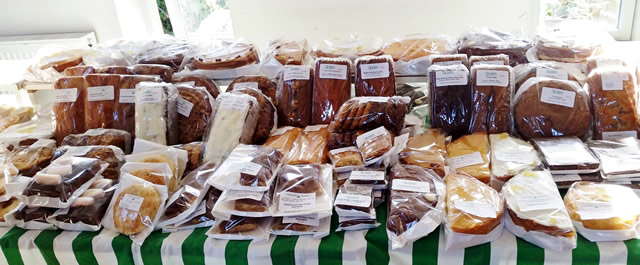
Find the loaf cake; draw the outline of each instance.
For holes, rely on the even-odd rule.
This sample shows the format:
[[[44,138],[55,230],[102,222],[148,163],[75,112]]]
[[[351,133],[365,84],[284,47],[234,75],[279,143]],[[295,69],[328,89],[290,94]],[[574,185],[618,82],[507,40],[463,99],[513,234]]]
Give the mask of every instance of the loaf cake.
[[[469,133],[480,132],[485,132],[491,134],[495,133],[510,132],[512,128],[511,100],[514,83],[514,77],[513,72],[510,66],[490,65],[478,65],[471,68],[471,72],[472,86],[471,90],[472,94],[471,99],[472,106],[471,109]]]
[[[474,178],[459,174],[452,174],[445,177],[446,187],[447,221],[447,226],[453,231],[458,233],[484,235],[489,233],[500,224],[504,210],[504,202],[501,196],[495,190]]]
[[[343,103],[347,101],[350,97],[351,85],[351,69],[352,65],[350,60],[345,58],[320,58],[315,61],[316,69],[314,79],[313,91],[312,124],[328,124],[333,120],[334,116]]]
[[[464,136],[447,145],[448,163],[449,167],[459,173],[466,174],[475,178],[486,184],[489,183],[491,175],[490,168],[490,148],[489,139],[486,133],[475,133],[473,134]]]
[[[395,75],[393,65],[393,59],[387,55],[381,56],[366,56],[358,58],[355,62],[356,68],[355,93],[357,97],[368,96],[381,96],[388,97],[395,96],[396,92]]]

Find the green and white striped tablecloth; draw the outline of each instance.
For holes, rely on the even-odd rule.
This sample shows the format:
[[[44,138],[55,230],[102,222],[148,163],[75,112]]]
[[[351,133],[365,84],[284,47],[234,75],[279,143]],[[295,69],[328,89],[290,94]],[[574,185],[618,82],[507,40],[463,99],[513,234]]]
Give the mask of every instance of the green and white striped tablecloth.
[[[438,264],[442,265],[495,264],[581,264],[640,264],[640,239],[623,242],[592,243],[579,236],[577,249],[572,252],[560,253],[542,249],[517,238],[506,230],[499,239],[493,242],[461,250],[447,252],[442,249],[444,237],[442,231],[437,231],[407,247],[397,250],[389,250],[385,227],[382,225],[373,230],[332,233],[324,238],[273,236],[266,242],[213,240],[205,235],[207,228],[170,233],[153,232],[141,247],[136,245],[127,237],[107,230],[92,232],[74,232],[26,230],[18,228],[0,228],[0,243],[1,251],[0,263],[33,265],[38,264],[158,264],[181,265],[214,264],[218,265],[255,264],[307,264],[311,265],[342,264]],[[377,208],[378,219],[384,224],[386,217],[386,206]],[[332,226],[336,226],[337,219],[334,215]]]

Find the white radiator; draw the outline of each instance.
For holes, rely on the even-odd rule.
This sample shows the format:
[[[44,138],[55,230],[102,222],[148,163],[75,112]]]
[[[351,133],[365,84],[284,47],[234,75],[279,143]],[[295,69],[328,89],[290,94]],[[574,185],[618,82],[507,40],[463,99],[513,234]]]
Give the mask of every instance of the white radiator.
[[[97,43],[95,35],[92,31],[87,33],[70,33],[50,34],[30,35],[8,36],[0,36],[0,60],[27,60],[32,58],[36,53],[39,48],[50,44],[73,45],[86,45],[87,47],[91,47]]]

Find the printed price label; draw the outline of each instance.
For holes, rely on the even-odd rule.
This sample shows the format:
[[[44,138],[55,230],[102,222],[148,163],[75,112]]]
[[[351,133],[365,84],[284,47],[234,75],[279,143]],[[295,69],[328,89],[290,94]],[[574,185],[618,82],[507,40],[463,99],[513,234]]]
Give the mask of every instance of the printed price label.
[[[613,132],[603,132],[602,135],[603,140],[613,140],[622,138],[631,137],[637,138],[637,132],[635,131],[617,131]]]
[[[516,200],[521,211],[532,211],[537,210],[556,209],[560,209],[563,207],[563,203],[562,199],[554,194],[539,194],[537,195],[525,195],[516,197]]]
[[[347,80],[347,66],[345,65],[331,64],[321,64],[320,67],[319,77],[322,78],[330,79]]]
[[[385,177],[385,172],[381,171],[352,171],[349,178],[353,180],[357,180],[376,181],[383,181]]]
[[[361,75],[362,79],[385,78],[389,77],[390,72],[389,69],[389,64],[387,63],[373,63],[371,64],[361,64],[360,67]]]
[[[135,103],[135,89],[120,89],[119,92],[119,103]]]
[[[582,180],[580,176],[577,174],[564,174],[560,175],[553,175],[554,182],[571,182],[580,181]]]
[[[623,83],[624,81],[628,81],[628,75],[623,73],[604,73],[601,77],[602,86],[602,90],[606,91],[610,91],[623,90]]]
[[[77,88],[69,88],[65,89],[55,89],[54,92],[54,103],[72,103],[76,101],[77,95]]]
[[[189,117],[194,104],[186,100],[181,97],[178,97],[177,102],[177,109],[178,113],[186,117]]]
[[[235,83],[234,85],[234,89],[258,89],[258,82],[242,82],[238,83]]]
[[[602,202],[592,201],[590,202],[578,202],[577,204],[578,208],[578,212],[581,219],[585,220],[602,219],[606,219],[610,218],[615,217],[615,214],[613,204],[609,202]]]
[[[425,193],[429,193],[430,191],[430,186],[428,182],[415,181],[411,180],[398,179],[394,179],[392,182],[392,190],[397,190],[414,192]]]
[[[119,206],[120,208],[124,208],[133,211],[139,211],[140,208],[145,198],[129,194],[125,194],[121,200],[120,201]]]
[[[530,152],[516,151],[495,151],[495,158],[500,161],[517,163],[520,164],[526,164],[528,165],[533,163],[534,161],[534,154]]]
[[[509,83],[509,71],[487,70],[477,70],[476,77],[477,76],[476,85],[481,86],[495,86],[506,87]]]
[[[278,206],[280,211],[287,212],[296,212],[313,210],[316,206],[316,193],[302,193],[288,192],[284,192],[280,195],[279,204]]]
[[[481,64],[490,65],[505,65],[503,60],[492,60],[490,61],[478,61],[474,62],[474,65],[483,65]]]
[[[433,63],[436,65],[442,65],[446,66],[455,65],[463,64],[461,60],[455,60],[451,61],[443,61]]]
[[[88,87],[87,90],[87,100],[90,101],[115,100],[114,93],[114,87],[112,86],[99,86],[95,87]]]
[[[245,162],[241,163],[236,163],[231,165],[230,168],[232,170],[238,172],[251,175],[256,176],[262,167],[262,165],[256,163],[250,162]]]
[[[283,217],[282,222],[286,224],[289,223],[294,223],[312,226],[319,226],[319,219],[317,218],[317,214],[311,214],[307,215],[289,216],[287,216]]]
[[[241,199],[249,199],[257,201],[261,201],[262,198],[265,192],[255,192],[249,191],[231,190],[227,190],[227,200],[233,201]]]
[[[387,133],[387,130],[383,127],[379,127],[377,128],[361,135],[356,138],[356,143],[358,147],[359,147],[366,142],[381,136]]]
[[[285,66],[284,68],[284,72],[283,77],[284,81],[295,80],[309,80],[310,74],[310,67],[308,66]]]
[[[446,86],[463,85],[467,85],[468,83],[468,72],[464,71],[436,71],[436,86]]]
[[[225,98],[221,101],[219,109],[228,109],[240,111],[244,111],[248,104],[247,100],[244,99],[246,98],[238,97],[232,97],[228,98]]]
[[[77,147],[72,147],[70,146],[66,152],[63,154],[66,156],[82,156],[88,153],[94,147],[89,146]]]
[[[162,87],[150,87],[135,93],[137,103],[154,103],[159,102],[162,100],[162,96],[163,92]]]
[[[550,68],[538,67],[536,70],[536,77],[543,77],[561,80],[568,80],[568,74],[567,70],[563,69],[556,69]]]
[[[480,152],[475,152],[470,154],[453,157],[448,159],[448,164],[454,169],[465,167],[473,165],[482,164],[484,163],[484,160]]]
[[[567,91],[548,87],[543,87],[541,95],[541,101],[545,103],[563,106],[573,108],[576,96],[576,92],[571,91]]]
[[[341,192],[336,196],[335,205],[349,205],[359,207],[369,207],[371,204],[371,197],[369,196],[350,194],[345,194]]]
[[[455,208],[467,213],[480,217],[487,218],[497,218],[496,211],[494,205],[482,202],[456,200],[454,202]]]

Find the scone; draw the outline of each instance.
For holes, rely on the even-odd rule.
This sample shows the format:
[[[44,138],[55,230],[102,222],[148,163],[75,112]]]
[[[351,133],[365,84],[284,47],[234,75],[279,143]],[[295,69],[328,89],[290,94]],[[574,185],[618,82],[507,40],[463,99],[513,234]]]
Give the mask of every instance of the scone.
[[[135,184],[122,190],[115,202],[113,212],[114,227],[121,233],[127,235],[132,235],[137,234],[148,228],[153,229],[152,225],[161,204],[163,203],[160,195],[156,188],[150,185],[139,184]],[[125,200],[139,200],[141,198],[143,199],[138,208]],[[124,202],[122,206],[120,202]]]
[[[158,185],[166,185],[164,177],[158,174],[154,170],[147,168],[142,168],[144,169],[139,169],[129,172],[129,174]]]
[[[486,133],[476,133],[464,136],[447,145],[448,163],[451,168],[456,170],[457,173],[467,174],[476,178],[484,183],[489,183],[491,175],[489,166],[490,157],[489,159],[490,150],[489,139]]]
[[[585,228],[595,230],[618,230],[633,229],[638,223],[640,216],[640,200],[630,188],[613,184],[605,184],[589,182],[576,182],[570,188],[564,198],[564,202],[572,220],[581,223]],[[608,216],[604,216],[600,219],[594,219],[584,216],[588,210],[594,208],[593,205],[603,205],[605,209],[611,206],[611,211],[601,211]]]
[[[495,190],[474,178],[459,174],[449,174],[445,180],[447,189],[446,196],[448,226],[455,232],[469,234],[487,234],[500,224],[504,208],[503,206],[504,202],[501,196]]]

